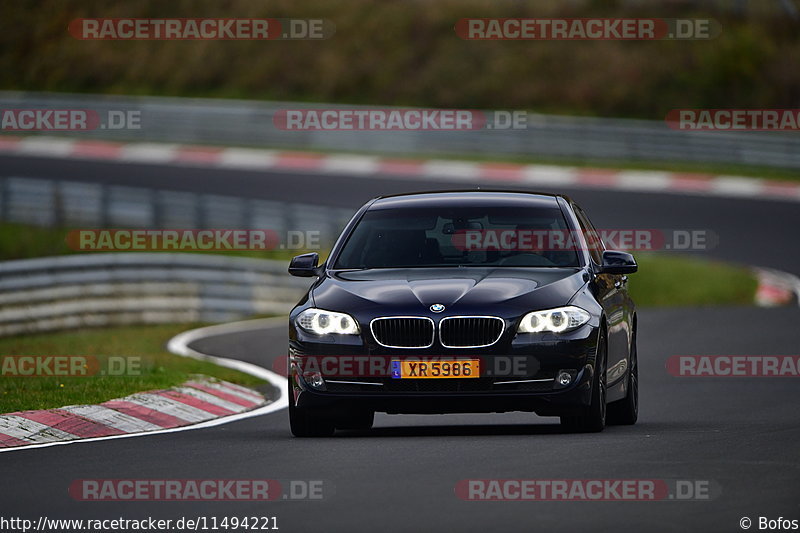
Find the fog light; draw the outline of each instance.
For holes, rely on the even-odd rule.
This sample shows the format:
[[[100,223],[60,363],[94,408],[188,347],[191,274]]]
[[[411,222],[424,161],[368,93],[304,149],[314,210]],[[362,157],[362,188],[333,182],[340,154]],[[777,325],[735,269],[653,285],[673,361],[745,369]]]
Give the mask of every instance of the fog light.
[[[576,373],[572,370],[559,370],[556,377],[556,387],[560,388],[565,387],[571,384],[573,380]]]
[[[315,389],[322,390],[326,389],[325,381],[319,372],[307,372],[302,375],[304,379],[308,385]]]

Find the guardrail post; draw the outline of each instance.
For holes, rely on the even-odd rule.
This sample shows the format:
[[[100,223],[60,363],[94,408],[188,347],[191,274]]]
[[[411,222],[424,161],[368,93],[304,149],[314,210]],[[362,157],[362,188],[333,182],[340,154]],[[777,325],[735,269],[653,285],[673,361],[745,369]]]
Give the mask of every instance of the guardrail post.
[[[325,243],[321,242],[318,244],[331,246],[338,235],[339,228],[338,215],[338,208],[334,208],[328,207],[326,210],[326,219],[328,223],[328,234],[324,236]]]
[[[0,177],[0,220],[8,221],[8,213],[10,205],[9,194],[9,181],[7,177]]]
[[[283,205],[283,213],[282,220],[283,226],[281,235],[283,239],[289,234],[287,233],[295,227],[296,223],[295,211],[299,208],[297,205],[287,203]]]
[[[198,193],[194,195],[195,209],[195,225],[196,229],[206,229],[207,218],[206,205],[205,207],[204,195]]]
[[[63,189],[61,182],[53,180],[52,183],[52,193],[53,213],[52,226],[58,228],[64,227],[65,219],[65,208],[63,200]]]
[[[159,229],[163,227],[163,197],[157,189],[151,189],[150,193],[152,209],[152,215],[151,226]]]
[[[100,216],[99,225],[102,228],[108,228],[110,219],[110,195],[109,186],[105,184],[101,184],[100,189],[100,195],[99,199],[100,203],[99,216]]]
[[[243,201],[242,218],[243,226],[250,230],[257,229],[259,228],[255,228],[255,216],[254,199],[244,199]]]

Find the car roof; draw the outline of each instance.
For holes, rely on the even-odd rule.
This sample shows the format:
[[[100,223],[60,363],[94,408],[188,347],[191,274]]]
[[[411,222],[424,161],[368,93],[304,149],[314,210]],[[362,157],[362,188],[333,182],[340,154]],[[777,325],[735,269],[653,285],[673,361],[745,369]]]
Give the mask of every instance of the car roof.
[[[452,190],[408,193],[378,197],[369,205],[369,210],[378,210],[404,208],[447,207],[498,206],[540,208],[557,208],[559,196],[570,203],[570,199],[563,195],[524,191],[478,190]]]

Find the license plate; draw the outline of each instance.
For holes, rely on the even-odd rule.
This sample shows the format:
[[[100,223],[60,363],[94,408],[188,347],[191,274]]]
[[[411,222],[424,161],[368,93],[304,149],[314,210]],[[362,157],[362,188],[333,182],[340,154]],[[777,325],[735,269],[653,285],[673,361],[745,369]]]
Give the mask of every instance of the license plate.
[[[479,360],[475,359],[467,360],[444,360],[426,361],[404,360],[392,360],[391,365],[391,377],[394,379],[425,379],[480,378],[480,367]]]

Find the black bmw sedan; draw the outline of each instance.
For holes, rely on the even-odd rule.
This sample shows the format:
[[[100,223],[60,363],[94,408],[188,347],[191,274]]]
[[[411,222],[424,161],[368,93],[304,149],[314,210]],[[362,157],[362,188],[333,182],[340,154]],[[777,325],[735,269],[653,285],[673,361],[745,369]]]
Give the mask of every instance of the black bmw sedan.
[[[297,437],[330,436],[338,429],[365,429],[372,426],[375,413],[452,413],[526,411],[543,416],[558,416],[566,431],[601,432],[606,424],[634,424],[638,416],[638,388],[635,307],[627,291],[627,275],[638,270],[631,254],[607,249],[583,210],[566,196],[519,192],[481,191],[450,191],[379,197],[365,204],[348,223],[322,266],[315,252],[295,257],[288,268],[291,275],[317,278],[289,316],[290,426]]]

